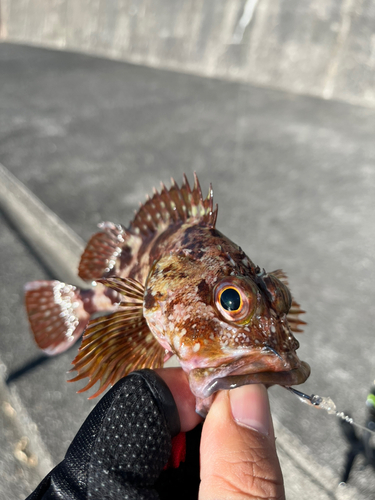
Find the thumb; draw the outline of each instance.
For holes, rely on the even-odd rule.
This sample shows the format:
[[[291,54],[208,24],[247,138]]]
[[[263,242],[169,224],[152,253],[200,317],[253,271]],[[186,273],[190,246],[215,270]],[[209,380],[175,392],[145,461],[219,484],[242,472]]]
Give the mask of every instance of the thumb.
[[[285,500],[282,475],[275,447],[275,440],[266,387],[256,384],[243,386],[229,391],[222,391],[218,393],[210,409],[203,427],[201,442],[201,482],[199,500],[258,500],[272,499]]]

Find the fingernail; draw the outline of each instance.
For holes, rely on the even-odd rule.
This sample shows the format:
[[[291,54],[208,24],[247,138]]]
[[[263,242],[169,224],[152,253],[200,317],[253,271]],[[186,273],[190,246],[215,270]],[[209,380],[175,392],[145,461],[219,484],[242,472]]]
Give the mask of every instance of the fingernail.
[[[232,414],[235,421],[240,425],[255,430],[264,435],[269,435],[271,428],[271,418],[267,391],[264,385],[256,384],[250,384],[229,391],[231,408]]]

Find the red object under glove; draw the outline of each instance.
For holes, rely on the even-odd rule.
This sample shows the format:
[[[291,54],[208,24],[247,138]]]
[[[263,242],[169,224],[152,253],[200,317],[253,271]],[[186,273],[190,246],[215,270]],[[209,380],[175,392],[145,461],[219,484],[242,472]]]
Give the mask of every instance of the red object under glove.
[[[178,468],[181,462],[184,462],[186,457],[186,433],[180,432],[179,434],[172,438],[172,449],[171,454],[167,463],[164,468],[164,471],[170,467],[174,468]]]

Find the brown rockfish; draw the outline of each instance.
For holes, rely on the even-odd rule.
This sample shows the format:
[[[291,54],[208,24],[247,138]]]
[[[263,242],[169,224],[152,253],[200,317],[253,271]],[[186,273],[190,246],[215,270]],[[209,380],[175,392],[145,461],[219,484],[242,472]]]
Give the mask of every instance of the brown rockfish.
[[[213,194],[211,186],[207,197],[203,198],[197,175],[192,189],[185,176],[181,189],[173,180],[170,190],[164,187],[142,204],[128,228],[107,222],[101,224],[99,232],[92,236],[81,258],[78,275],[93,284],[92,290],[84,290],[56,281],[37,281],[26,284],[26,305],[32,330],[39,347],[49,354],[56,354],[65,350],[84,333],[80,349],[73,363],[77,376],[70,381],[88,378],[89,382],[80,392],[87,390],[100,380],[100,386],[93,398],[134,369],[161,367],[170,356],[176,355],[184,371],[188,374],[190,386],[197,399],[197,412],[206,414],[216,391],[251,383],[290,385],[303,383],[311,373],[308,364],[300,361],[296,354],[299,344],[292,332],[301,332],[300,307],[291,297],[285,274],[279,270],[267,273],[254,264],[239,247],[216,229],[217,207],[213,205]]]

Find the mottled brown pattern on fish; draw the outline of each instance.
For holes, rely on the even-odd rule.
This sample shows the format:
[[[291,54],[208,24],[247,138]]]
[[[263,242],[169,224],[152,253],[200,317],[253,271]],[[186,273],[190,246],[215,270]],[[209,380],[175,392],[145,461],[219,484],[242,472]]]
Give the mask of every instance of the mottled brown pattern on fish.
[[[286,352],[295,350],[298,345],[291,333],[285,317],[278,317],[267,310],[266,303],[259,293],[258,298],[259,318],[255,318],[251,326],[251,334],[247,325],[237,330],[235,335],[231,332],[232,327],[219,317],[213,305],[212,288],[218,277],[229,276],[234,270],[236,275],[244,275],[245,268],[243,264],[223,266],[222,261],[218,258],[220,253],[217,247],[212,247],[213,252],[204,252],[198,260],[194,259],[199,252],[193,251],[186,256],[180,253],[163,258],[158,262],[152,276],[149,280],[146,294],[159,293],[158,307],[163,307],[163,316],[169,319],[164,328],[163,334],[168,338],[174,351],[180,350],[179,355],[180,359],[188,358],[191,354],[190,350],[195,347],[195,356],[202,358],[207,358],[203,365],[215,366],[215,357],[222,359],[222,343],[226,348],[247,347],[281,346],[281,350]],[[229,249],[229,240],[223,237],[220,241],[222,248]],[[179,274],[179,268],[184,269],[187,276],[184,280]],[[275,334],[269,337],[271,325],[275,328]],[[190,331],[188,336],[179,334],[185,329]],[[202,314],[195,314],[198,309]],[[213,343],[213,338],[220,341]],[[201,234],[201,228],[196,231]],[[202,289],[204,293],[202,298]]]
[[[308,365],[300,361],[295,352],[299,345],[290,330],[298,331],[303,323],[298,316],[302,311],[290,295],[285,275],[281,270],[268,274],[252,262],[241,248],[216,229],[217,208],[213,204],[212,188],[204,199],[196,175],[194,187],[190,187],[186,177],[180,189],[173,180],[170,190],[164,186],[141,206],[128,228],[108,222],[100,224],[100,230],[90,240],[80,262],[79,274],[83,279],[96,282],[95,292],[86,295],[75,288],[56,282],[30,285],[27,297],[29,312],[36,337],[46,351],[49,345],[54,352],[60,352],[79,336],[80,330],[73,332],[75,325],[82,329],[90,312],[112,311],[104,317],[91,320],[86,329],[80,349],[73,363],[77,375],[73,380],[89,377],[88,389],[100,380],[100,386],[94,397],[134,368],[162,366],[163,360],[174,354],[178,356],[182,367],[189,375],[190,384],[198,402],[197,409],[208,409],[217,378],[224,380],[234,376],[238,384],[254,382],[300,384],[309,374]],[[59,318],[60,334],[49,341],[48,313],[37,311],[38,302],[45,301],[45,296]],[[55,296],[59,302],[58,308],[53,302]]]

